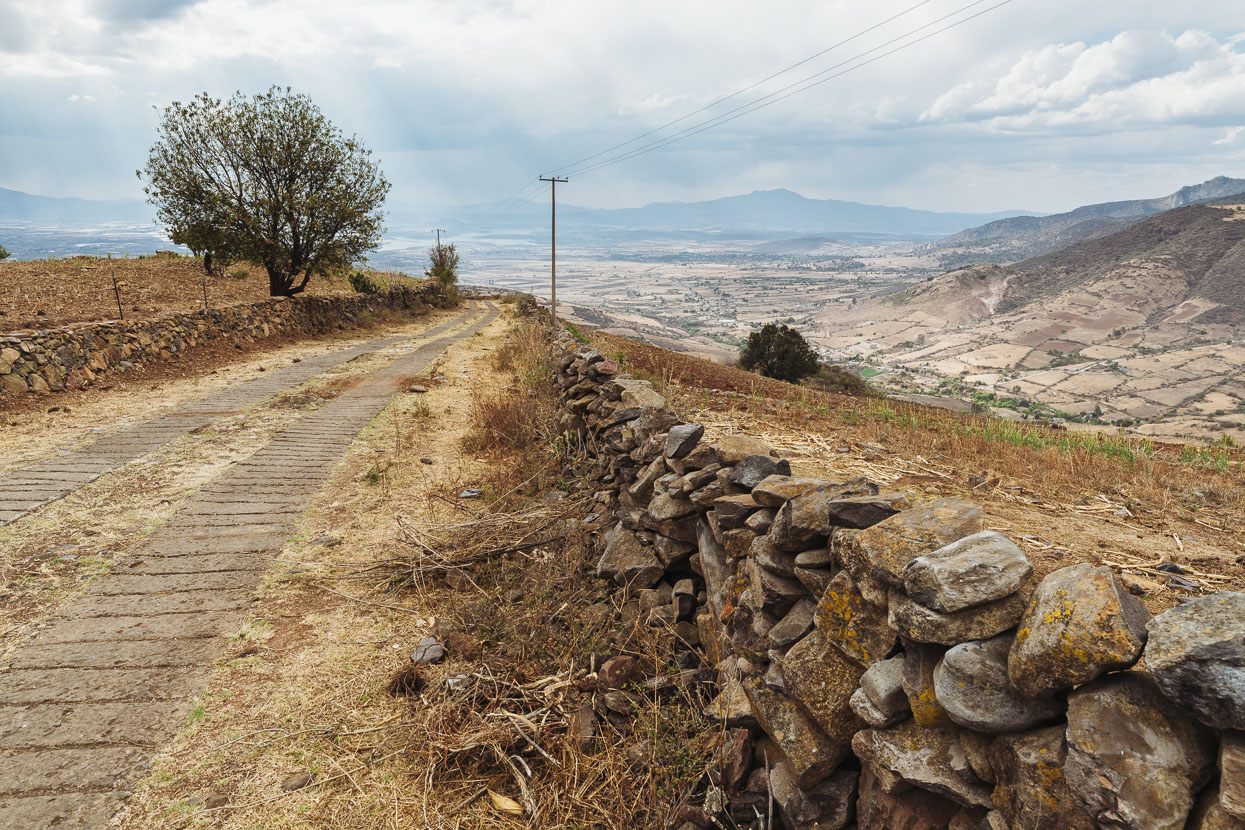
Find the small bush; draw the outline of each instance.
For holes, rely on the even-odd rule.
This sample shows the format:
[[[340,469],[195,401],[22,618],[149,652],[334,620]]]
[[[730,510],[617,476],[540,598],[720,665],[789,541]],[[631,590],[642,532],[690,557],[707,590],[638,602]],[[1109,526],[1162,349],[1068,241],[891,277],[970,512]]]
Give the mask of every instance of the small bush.
[[[740,354],[739,367],[772,378],[789,382],[796,382],[817,372],[819,363],[816,353],[800,333],[786,325],[767,323],[760,331],[751,333]]]
[[[383,287],[379,281],[364,272],[358,271],[349,274],[348,279],[349,283],[354,291],[358,293],[374,294],[380,291]]]
[[[0,245],[0,262],[10,257],[10,253],[4,246]]]

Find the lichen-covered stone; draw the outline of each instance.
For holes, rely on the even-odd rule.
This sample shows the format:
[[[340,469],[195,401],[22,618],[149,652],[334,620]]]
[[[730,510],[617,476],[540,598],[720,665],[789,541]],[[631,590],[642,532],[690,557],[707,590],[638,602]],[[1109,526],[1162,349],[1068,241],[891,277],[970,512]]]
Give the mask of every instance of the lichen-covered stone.
[[[1088,814],[1103,827],[1124,830],[1182,830],[1197,792],[1214,771],[1213,738],[1203,726],[1179,712],[1165,699],[1152,678],[1136,671],[1107,676],[1075,690],[1068,698],[1067,756],[1063,769],[1071,792]]]
[[[847,744],[832,741],[803,710],[786,696],[766,688],[758,677],[744,680],[744,688],[752,707],[754,717],[790,765],[798,786],[808,789],[826,779],[849,753]]]
[[[873,728],[885,728],[893,725],[904,719],[907,715],[906,706],[904,713],[892,715],[885,714],[869,697],[862,689],[857,689],[850,697],[849,704],[858,717]]]
[[[862,565],[867,566],[869,575],[889,585],[898,586],[902,584],[902,573],[905,566],[917,557],[937,550],[961,538],[980,532],[983,528],[982,512],[978,506],[957,498],[942,498],[901,512],[859,533],[852,547],[863,559]]]
[[[950,646],[965,642],[990,638],[1014,626],[1024,613],[1026,605],[1020,595],[1013,595],[978,606],[949,613],[942,613],[925,607],[897,589],[892,588],[889,593],[888,612],[889,625],[903,637],[916,641]]]
[[[930,553],[918,557],[907,564],[902,573],[905,592],[922,605],[943,612],[953,612],[993,601],[1015,593],[1033,573],[1032,566],[1021,550],[1008,537],[993,531],[984,531],[961,539]]]
[[[1106,672],[1129,667],[1140,657],[1146,638],[1146,623],[1150,615],[1140,600],[1128,593],[1109,568],[1078,564],[1051,573],[1038,585],[1022,618],[1009,657],[1009,675],[1014,686],[1025,696],[1037,697],[1090,681]]]
[[[885,791],[895,792],[905,784],[931,791],[965,806],[990,807],[992,788],[974,775],[959,745],[956,730],[941,728],[924,728],[910,720],[885,730],[869,729],[858,732],[852,740],[853,751],[875,776]]]
[[[1195,598],[1154,618],[1148,625],[1149,640],[1145,648],[1146,664],[1165,695],[1191,711],[1204,723],[1219,729],[1245,730],[1245,593],[1223,592]]]
[[[905,657],[901,655],[872,664],[861,677],[860,689],[878,709],[889,718],[906,717],[911,711],[907,695],[903,687],[903,677]]]
[[[904,658],[902,685],[917,724],[926,727],[941,727],[954,725],[937,699],[934,684],[934,671],[946,650],[937,646],[910,641],[903,642]]]
[[[1062,704],[1053,697],[1027,698],[1019,694],[1010,683],[1007,668],[1008,655],[1012,640],[1011,634],[1004,634],[985,640],[962,643],[949,649],[934,670],[934,688],[938,700],[952,721],[965,728],[987,733],[1020,732],[1056,717],[1062,712]]]
[[[818,601],[815,619],[815,624],[828,641],[850,658],[866,666],[886,659],[894,649],[898,637],[888,623],[886,610],[865,601],[846,571],[840,571],[830,582]]]
[[[1095,830],[1095,825],[1070,792],[1063,771],[1066,756],[1065,727],[1061,725],[1021,734],[1003,735],[996,738],[991,748],[991,763],[996,783],[992,798],[993,803],[1012,830]]]
[[[858,686],[864,669],[845,657],[818,632],[814,630],[789,650],[783,660],[782,667],[788,693],[812,718],[830,739],[846,747],[853,733],[866,726],[851,709],[850,698]]]

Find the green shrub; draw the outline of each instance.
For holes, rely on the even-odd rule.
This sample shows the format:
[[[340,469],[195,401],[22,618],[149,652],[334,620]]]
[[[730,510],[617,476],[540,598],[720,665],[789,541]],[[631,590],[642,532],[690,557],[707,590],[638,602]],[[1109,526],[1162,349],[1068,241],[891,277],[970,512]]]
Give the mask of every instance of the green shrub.
[[[739,366],[747,371],[754,371],[768,377],[789,382],[796,382],[818,371],[819,361],[816,353],[800,333],[786,325],[767,323],[760,331],[751,333],[740,355]]]
[[[0,245],[0,261],[7,259],[10,255],[10,253],[4,246]]]
[[[380,291],[383,287],[379,281],[365,273],[360,271],[349,273],[348,280],[353,290],[359,293],[374,294]]]

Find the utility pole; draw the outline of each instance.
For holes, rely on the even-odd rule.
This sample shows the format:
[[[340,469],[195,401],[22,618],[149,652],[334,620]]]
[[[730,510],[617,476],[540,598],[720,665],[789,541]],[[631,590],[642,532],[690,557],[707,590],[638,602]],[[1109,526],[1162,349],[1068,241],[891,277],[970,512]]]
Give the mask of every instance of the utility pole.
[[[556,270],[556,184],[569,182],[566,177],[539,177],[540,181],[550,182],[551,186],[551,324],[555,334],[557,329]]]
[[[441,245],[440,237],[441,233],[448,233],[448,230],[438,228],[433,230],[437,235],[437,248],[439,249]]]

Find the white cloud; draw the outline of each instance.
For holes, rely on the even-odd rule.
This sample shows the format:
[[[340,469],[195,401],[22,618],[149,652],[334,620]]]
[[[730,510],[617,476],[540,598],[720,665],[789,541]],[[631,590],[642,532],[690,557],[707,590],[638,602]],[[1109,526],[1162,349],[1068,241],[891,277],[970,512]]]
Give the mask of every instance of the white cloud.
[[[1126,31],[1105,42],[1089,46],[1082,42],[1052,45],[1024,53],[1006,72],[992,82],[968,81],[949,89],[920,115],[925,122],[983,122],[994,130],[1007,131],[1065,128],[1114,129],[1146,124],[1211,124],[1225,117],[1240,116],[1245,95],[1245,57],[1230,37],[1221,42],[1203,31],[1187,31],[1177,37],[1163,32]]]

